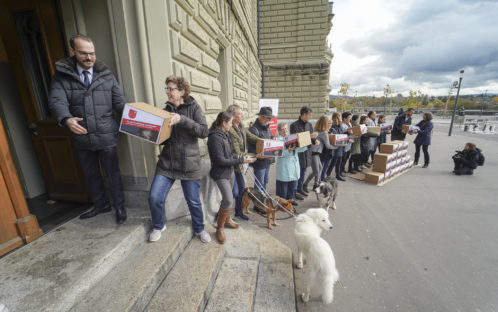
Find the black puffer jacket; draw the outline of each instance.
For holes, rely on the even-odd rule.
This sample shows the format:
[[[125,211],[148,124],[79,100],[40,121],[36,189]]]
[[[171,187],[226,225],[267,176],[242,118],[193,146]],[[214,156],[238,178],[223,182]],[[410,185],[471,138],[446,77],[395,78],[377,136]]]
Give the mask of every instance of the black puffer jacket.
[[[222,179],[230,179],[234,173],[234,166],[243,163],[243,156],[236,154],[233,149],[229,133],[216,129],[209,132],[207,145],[211,162],[210,176],[215,180]]]
[[[305,132],[305,131],[309,131],[311,136],[313,132],[313,127],[311,123],[310,122],[306,122],[302,121],[300,118],[294,122],[290,125],[290,134]],[[310,166],[311,166],[311,156],[312,152],[310,147],[306,151],[298,153],[299,160],[300,164],[300,168],[306,168]],[[312,139],[312,144],[314,144],[316,139]]]
[[[60,124],[65,118],[80,117],[84,120],[78,123],[87,130],[88,134],[78,135],[71,132],[74,148],[88,150],[99,150],[116,146],[117,144],[118,123],[113,115],[113,110],[121,116],[126,101],[121,88],[112,73],[103,62],[96,60],[93,69],[93,78],[88,91],[80,78],[76,69],[76,61],[74,56],[56,62],[56,71],[52,79],[49,106],[53,115]]]
[[[264,139],[272,139],[273,135],[269,129],[269,123],[265,127],[260,123],[258,119],[256,119],[252,126],[249,129],[249,131],[258,137]],[[254,163],[250,164],[256,169],[261,169],[269,167],[271,163],[271,159],[257,159]],[[256,153],[256,143],[248,143],[248,153]]]
[[[184,103],[175,108],[172,103],[167,102],[164,110],[181,115],[180,121],[173,127],[171,135],[169,139],[165,141],[163,149],[160,155],[157,165],[156,173],[163,175],[172,179],[189,180],[198,180],[201,178],[200,153],[198,142],[198,138],[206,138],[208,135],[208,129],[205,117],[200,107],[193,97],[189,97]]]

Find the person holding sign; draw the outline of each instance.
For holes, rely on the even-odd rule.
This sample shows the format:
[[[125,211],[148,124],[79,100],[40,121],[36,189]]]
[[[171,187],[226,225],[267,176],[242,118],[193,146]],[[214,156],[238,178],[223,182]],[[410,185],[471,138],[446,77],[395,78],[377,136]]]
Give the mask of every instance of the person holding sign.
[[[241,107],[235,104],[231,104],[226,110],[233,115],[232,126],[229,131],[229,133],[234,151],[237,155],[243,156],[247,155],[247,143],[256,144],[258,137],[251,133],[244,126],[242,122],[243,120],[243,113]],[[234,167],[235,175],[232,193],[235,200],[235,216],[243,220],[248,220],[248,217],[242,213],[241,204],[242,198],[245,188],[245,182],[242,170],[240,165]]]
[[[272,157],[266,156],[257,155],[257,160],[250,165],[253,167],[255,179],[255,183],[254,188],[260,191],[265,191],[269,180],[269,171],[271,163]],[[269,124],[270,120],[274,117],[272,113],[272,109],[269,107],[261,107],[257,118],[249,129],[251,133],[262,139],[272,139],[274,138],[269,128]],[[250,143],[248,145],[248,152],[251,153],[256,154],[256,144]],[[256,212],[267,213],[263,210],[261,210],[255,206],[254,209]]]
[[[309,121],[312,117],[312,109],[304,105],[300,110],[300,115],[299,119],[292,123],[290,127],[290,132],[291,134],[304,132],[309,131],[311,137],[311,141],[312,145],[315,144],[316,138],[319,133],[313,132],[313,126]],[[307,168],[311,166],[311,148],[306,150],[298,153],[299,160],[300,166],[300,175],[297,186],[297,193],[303,196],[308,196],[308,190],[303,188],[304,181]],[[297,199],[305,199],[300,196],[296,196]]]
[[[228,132],[232,126],[232,114],[225,112],[220,112],[211,126],[207,144],[211,163],[210,176],[216,183],[221,193],[222,198],[217,216],[217,223],[216,238],[222,244],[226,241],[226,237],[224,233],[224,227],[236,229],[240,226],[231,220],[230,216],[230,212],[233,202],[233,196],[232,192],[234,179],[234,166],[244,163],[253,163],[256,159],[250,155],[242,156],[237,154],[232,148],[232,143]]]
[[[191,215],[193,228],[195,233],[204,244],[211,241],[210,235],[204,230],[204,217],[199,194],[201,173],[201,162],[198,138],[206,138],[209,132],[205,117],[201,107],[190,94],[190,86],[184,77],[169,76],[166,80],[166,92],[168,100],[164,109],[173,115],[168,126],[172,127],[171,136],[165,142],[156,167],[156,172],[149,195],[149,203],[152,219],[153,229],[149,236],[149,241],[153,242],[159,240],[162,232],[166,229],[165,218],[165,202],[169,192],[176,179],[180,180],[183,192]]]

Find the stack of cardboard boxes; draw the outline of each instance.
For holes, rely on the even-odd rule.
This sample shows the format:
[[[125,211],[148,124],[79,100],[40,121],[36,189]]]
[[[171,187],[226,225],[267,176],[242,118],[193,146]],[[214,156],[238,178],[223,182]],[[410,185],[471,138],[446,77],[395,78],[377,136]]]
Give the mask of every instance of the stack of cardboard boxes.
[[[390,141],[392,142],[380,144],[380,153],[376,153],[374,156],[373,167],[371,172],[364,172],[365,176],[364,181],[375,185],[380,184],[413,167],[413,161],[408,153],[408,141]]]

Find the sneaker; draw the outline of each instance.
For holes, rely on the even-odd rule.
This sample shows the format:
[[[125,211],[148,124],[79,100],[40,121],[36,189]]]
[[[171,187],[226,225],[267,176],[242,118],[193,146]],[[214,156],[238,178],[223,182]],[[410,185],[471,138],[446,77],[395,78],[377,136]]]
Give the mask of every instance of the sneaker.
[[[209,233],[207,233],[204,229],[203,231],[199,233],[195,233],[195,235],[199,236],[202,243],[209,243],[211,241],[211,237],[210,237]]]
[[[304,197],[303,197],[297,193],[296,192],[295,197],[297,200],[304,200]]]
[[[246,216],[246,215],[242,213],[238,214],[236,212],[235,216],[241,219],[246,221],[249,220],[248,216]]]
[[[292,206],[298,206],[298,203],[294,201],[293,203],[292,201]]]
[[[149,241],[152,242],[158,241],[161,237],[163,231],[165,231],[166,227],[166,225],[165,224],[163,228],[159,230],[160,229],[153,229],[150,234],[149,237]]]

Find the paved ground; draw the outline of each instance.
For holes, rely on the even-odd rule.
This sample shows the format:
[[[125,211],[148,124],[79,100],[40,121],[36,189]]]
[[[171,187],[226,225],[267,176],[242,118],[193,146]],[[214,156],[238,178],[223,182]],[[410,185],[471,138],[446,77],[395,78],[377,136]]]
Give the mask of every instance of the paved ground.
[[[478,135],[466,134],[455,128],[452,136],[448,137],[449,121],[437,121],[430,150],[431,162],[429,169],[415,168],[382,187],[373,186],[353,179],[341,183],[337,210],[330,213],[335,228],[321,235],[332,245],[342,282],[336,285],[334,302],[329,306],[323,306],[317,296],[312,294],[312,300],[304,305],[298,297],[298,311],[498,311],[498,178],[498,135]],[[470,140],[483,149],[486,157],[486,165],[476,170],[473,176],[455,176],[451,173],[452,167],[451,154]],[[293,234],[294,222],[292,218],[280,221],[281,225],[270,232],[296,252]],[[317,206],[316,199],[311,194],[305,202],[299,202],[298,212]],[[296,285],[299,293],[303,291],[303,275],[296,269]],[[252,213],[251,218],[253,223],[265,226],[265,219]],[[268,190],[274,192],[274,167]],[[411,143],[409,150],[413,156],[415,146]]]

